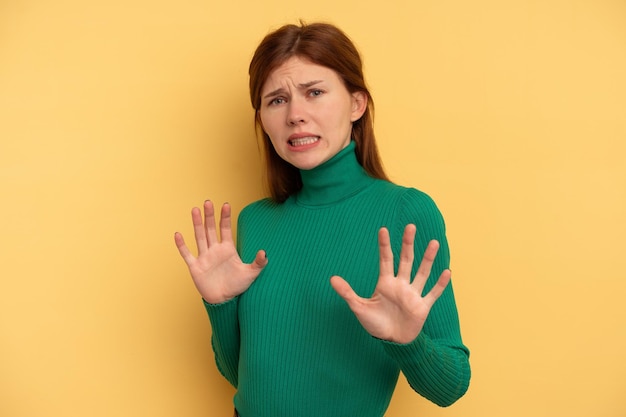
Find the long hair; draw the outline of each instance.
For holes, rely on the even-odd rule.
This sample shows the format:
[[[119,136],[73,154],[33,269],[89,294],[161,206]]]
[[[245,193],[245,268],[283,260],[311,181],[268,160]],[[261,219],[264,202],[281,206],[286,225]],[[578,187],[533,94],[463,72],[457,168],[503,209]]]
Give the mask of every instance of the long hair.
[[[352,42],[339,28],[327,23],[306,24],[301,22],[300,26],[291,24],[283,26],[265,37],[257,47],[249,67],[249,85],[251,102],[255,112],[255,127],[262,136],[263,147],[266,170],[266,179],[271,198],[278,203],[282,202],[302,188],[302,183],[299,170],[281,158],[275,151],[268,135],[263,131],[260,118],[261,90],[271,72],[290,58],[295,56],[304,58],[311,62],[334,70],[342,80],[349,93],[362,92],[367,96],[367,107],[361,118],[352,124],[352,138],[355,142],[357,160],[371,177],[387,180],[376,144],[373,126],[374,102],[364,80],[360,55]]]

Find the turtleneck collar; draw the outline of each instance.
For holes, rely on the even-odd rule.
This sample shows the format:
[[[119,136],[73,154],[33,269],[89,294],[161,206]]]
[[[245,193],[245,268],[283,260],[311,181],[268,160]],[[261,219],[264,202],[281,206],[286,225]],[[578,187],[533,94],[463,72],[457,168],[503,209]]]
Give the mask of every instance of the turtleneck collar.
[[[357,161],[355,150],[356,146],[353,140],[348,145],[329,160],[310,170],[300,170],[303,186],[301,190],[296,194],[296,202],[303,205],[316,206],[326,205],[338,202],[355,194],[366,187],[374,181]]]

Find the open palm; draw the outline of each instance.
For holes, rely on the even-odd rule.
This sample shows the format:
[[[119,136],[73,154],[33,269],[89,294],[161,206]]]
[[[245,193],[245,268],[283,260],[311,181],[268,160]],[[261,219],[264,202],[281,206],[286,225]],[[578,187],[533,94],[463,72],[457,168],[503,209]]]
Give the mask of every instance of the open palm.
[[[440,244],[435,240],[429,242],[415,277],[411,281],[411,274],[414,258],[414,241],[417,227],[409,223],[404,231],[397,277],[394,273],[394,265],[388,230],[382,227],[378,234],[380,258],[380,275],[374,292],[370,298],[364,298],[357,295],[343,278],[337,276],[331,277],[331,284],[335,290],[347,303],[365,329],[374,337],[398,343],[408,343],[414,340],[420,333],[432,306],[443,292],[452,277],[449,269],[444,270],[435,285],[426,295],[422,296],[423,289],[428,278]]]
[[[192,219],[197,249],[197,256],[193,255],[186,245],[182,235],[178,231],[175,235],[175,242],[180,254],[186,263],[188,267],[195,285],[201,295],[208,303],[217,304],[227,301],[245,292],[268,262],[264,251],[259,251],[254,261],[250,264],[243,263],[235,247],[232,236],[231,219],[231,209],[227,203],[222,206],[220,221],[220,240],[217,234],[213,203],[207,200],[204,204],[204,222],[201,210],[195,206],[192,210]]]

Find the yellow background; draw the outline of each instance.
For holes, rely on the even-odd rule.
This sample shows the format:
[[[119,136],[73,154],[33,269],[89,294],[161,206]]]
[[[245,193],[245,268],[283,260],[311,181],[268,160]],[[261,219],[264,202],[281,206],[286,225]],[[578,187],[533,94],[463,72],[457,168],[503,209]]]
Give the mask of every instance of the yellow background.
[[[191,239],[189,209],[207,199],[230,202],[236,211],[262,195],[259,159],[247,94],[247,65],[257,43],[270,30],[298,19],[330,21],[345,29],[363,53],[367,77],[376,101],[376,126],[385,165],[394,181],[422,189],[435,197],[447,221],[453,257],[452,267],[464,338],[472,351],[473,380],[468,394],[450,409],[439,409],[411,392],[402,378],[387,416],[540,417],[626,417],[626,305],[626,254],[626,3],[622,0],[422,0],[382,2],[349,0],[291,1],[3,0],[0,6],[0,415],[10,417],[73,416],[230,416],[233,391],[217,372],[212,357],[208,319],[172,240],[177,229]]]

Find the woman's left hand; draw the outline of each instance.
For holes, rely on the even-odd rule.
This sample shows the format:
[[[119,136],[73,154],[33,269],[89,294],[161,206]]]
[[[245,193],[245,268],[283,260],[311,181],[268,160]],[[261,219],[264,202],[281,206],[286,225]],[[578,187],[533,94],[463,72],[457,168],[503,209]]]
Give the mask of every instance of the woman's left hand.
[[[429,242],[416,275],[412,282],[410,278],[414,259],[414,240],[416,232],[416,225],[408,224],[404,232],[397,277],[394,273],[394,261],[387,229],[381,228],[378,235],[380,258],[380,276],[374,292],[369,299],[358,296],[344,279],[335,275],[331,279],[331,286],[347,303],[365,329],[374,337],[397,343],[404,344],[412,342],[420,333],[432,306],[442,293],[450,281],[451,273],[449,269],[443,271],[434,287],[426,295],[421,296],[440,244],[435,239]]]

